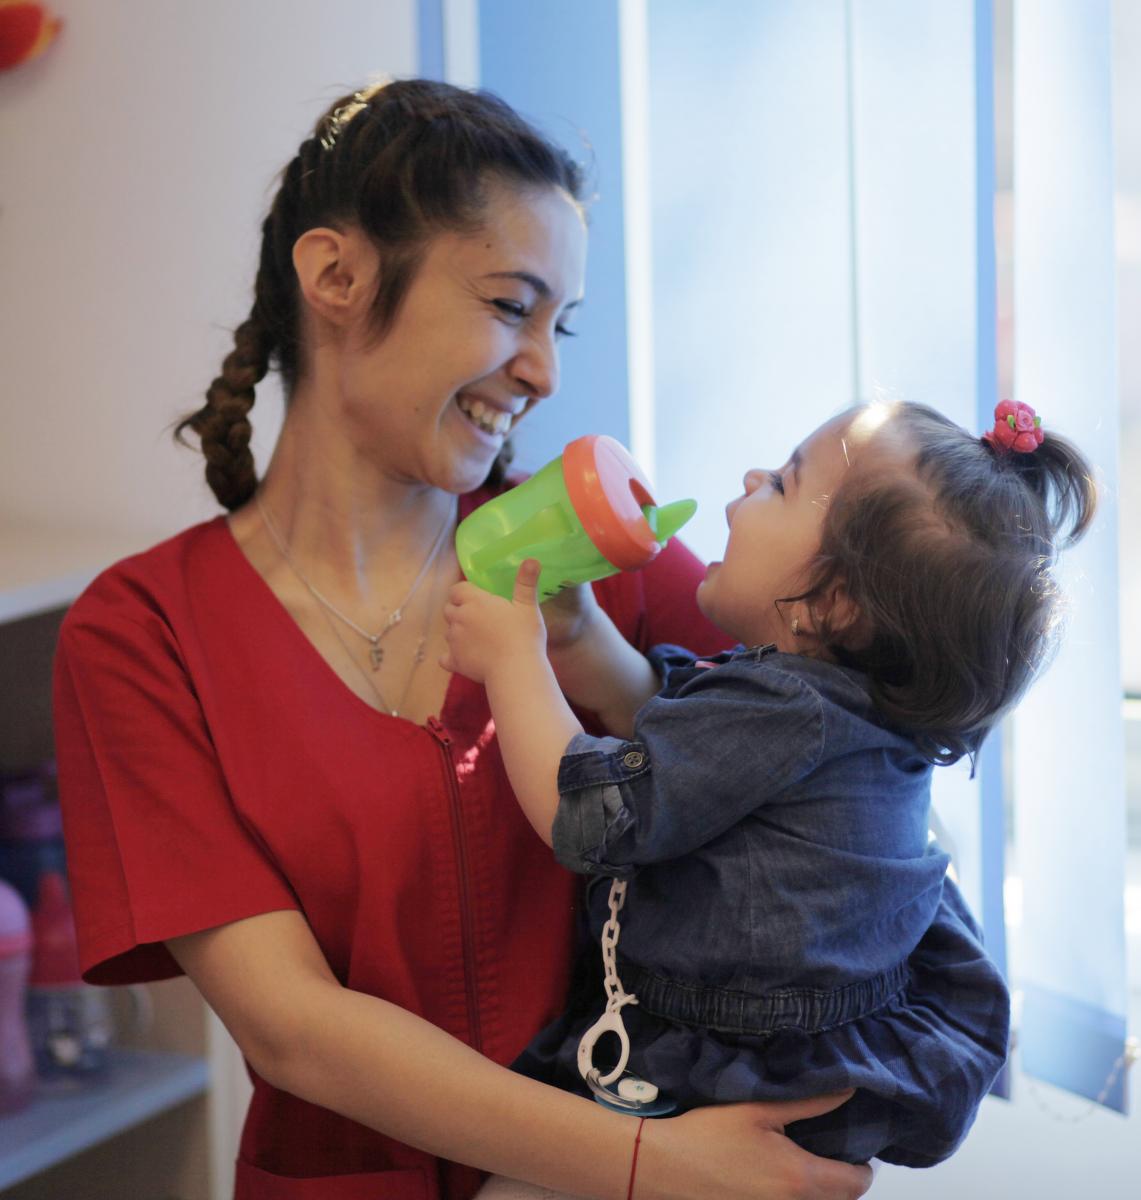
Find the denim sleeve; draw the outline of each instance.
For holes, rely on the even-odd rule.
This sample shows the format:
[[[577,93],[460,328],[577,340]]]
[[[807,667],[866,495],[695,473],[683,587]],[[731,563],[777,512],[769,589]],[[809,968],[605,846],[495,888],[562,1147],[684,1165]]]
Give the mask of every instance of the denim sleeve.
[[[729,665],[712,670],[685,685],[674,698],[659,694],[638,712],[632,739],[578,735],[569,744],[559,769],[560,801],[552,829],[553,846],[560,863],[576,872],[627,878],[641,865],[677,858],[713,840],[816,767],[823,748],[823,716],[820,698],[801,678],[783,671]]]
[[[672,673],[680,668],[688,668],[693,666],[695,657],[693,653],[679,646],[670,644],[658,644],[651,647],[647,654],[647,658],[658,677],[664,690],[670,687]]]

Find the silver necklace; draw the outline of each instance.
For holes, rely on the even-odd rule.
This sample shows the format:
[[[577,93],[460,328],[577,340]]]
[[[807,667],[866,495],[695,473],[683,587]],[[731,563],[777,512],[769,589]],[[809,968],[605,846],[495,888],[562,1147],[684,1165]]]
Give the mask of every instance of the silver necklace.
[[[260,516],[283,558],[298,579],[321,605],[369,643],[369,661],[373,673],[379,669],[384,659],[384,649],[381,644],[384,637],[403,620],[404,610],[416,592],[434,561],[454,516],[454,506],[448,513],[432,546],[411,586],[401,602],[389,612],[381,629],[375,634],[369,632],[351,619],[334,605],[309,581],[292,556],[289,547],[263,503],[260,492],[255,492],[254,500]]]
[[[361,677],[379,701],[381,709],[393,717],[398,717],[410,690],[412,682],[418,667],[425,657],[425,649],[435,606],[436,588],[432,593],[432,600],[426,608],[426,614],[420,637],[413,658],[413,662],[404,686],[395,706],[390,705],[370,673],[366,673],[350,649],[328,612],[322,610],[322,614],[339,644]]]

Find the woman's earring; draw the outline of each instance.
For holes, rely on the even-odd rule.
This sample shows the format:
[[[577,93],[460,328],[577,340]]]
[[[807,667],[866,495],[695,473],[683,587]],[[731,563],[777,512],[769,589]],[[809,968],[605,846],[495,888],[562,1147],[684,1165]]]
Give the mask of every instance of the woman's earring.
[[[798,616],[794,616],[791,622],[791,631],[793,636],[795,637],[799,636],[800,630],[800,621]]]

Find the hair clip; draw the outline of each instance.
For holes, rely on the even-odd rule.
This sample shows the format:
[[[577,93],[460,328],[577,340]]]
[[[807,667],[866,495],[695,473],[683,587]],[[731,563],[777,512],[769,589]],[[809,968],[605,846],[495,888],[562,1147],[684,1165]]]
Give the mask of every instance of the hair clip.
[[[337,139],[343,127],[362,109],[366,107],[368,102],[363,92],[356,91],[350,100],[333,110],[325,120],[324,129],[320,138],[320,143],[324,150],[330,151],[334,148]]]
[[[995,408],[995,427],[982,434],[982,439],[998,450],[1032,453],[1044,441],[1044,432],[1041,427],[1042,420],[1029,405],[1004,399]]]

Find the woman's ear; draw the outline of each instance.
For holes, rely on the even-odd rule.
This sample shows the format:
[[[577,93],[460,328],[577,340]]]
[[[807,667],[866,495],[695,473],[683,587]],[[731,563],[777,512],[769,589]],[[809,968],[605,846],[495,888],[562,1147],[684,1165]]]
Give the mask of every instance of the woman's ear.
[[[292,257],[301,293],[307,307],[317,315],[339,327],[350,325],[370,306],[376,290],[379,257],[368,238],[356,230],[343,232],[327,226],[306,230],[293,245]]]

